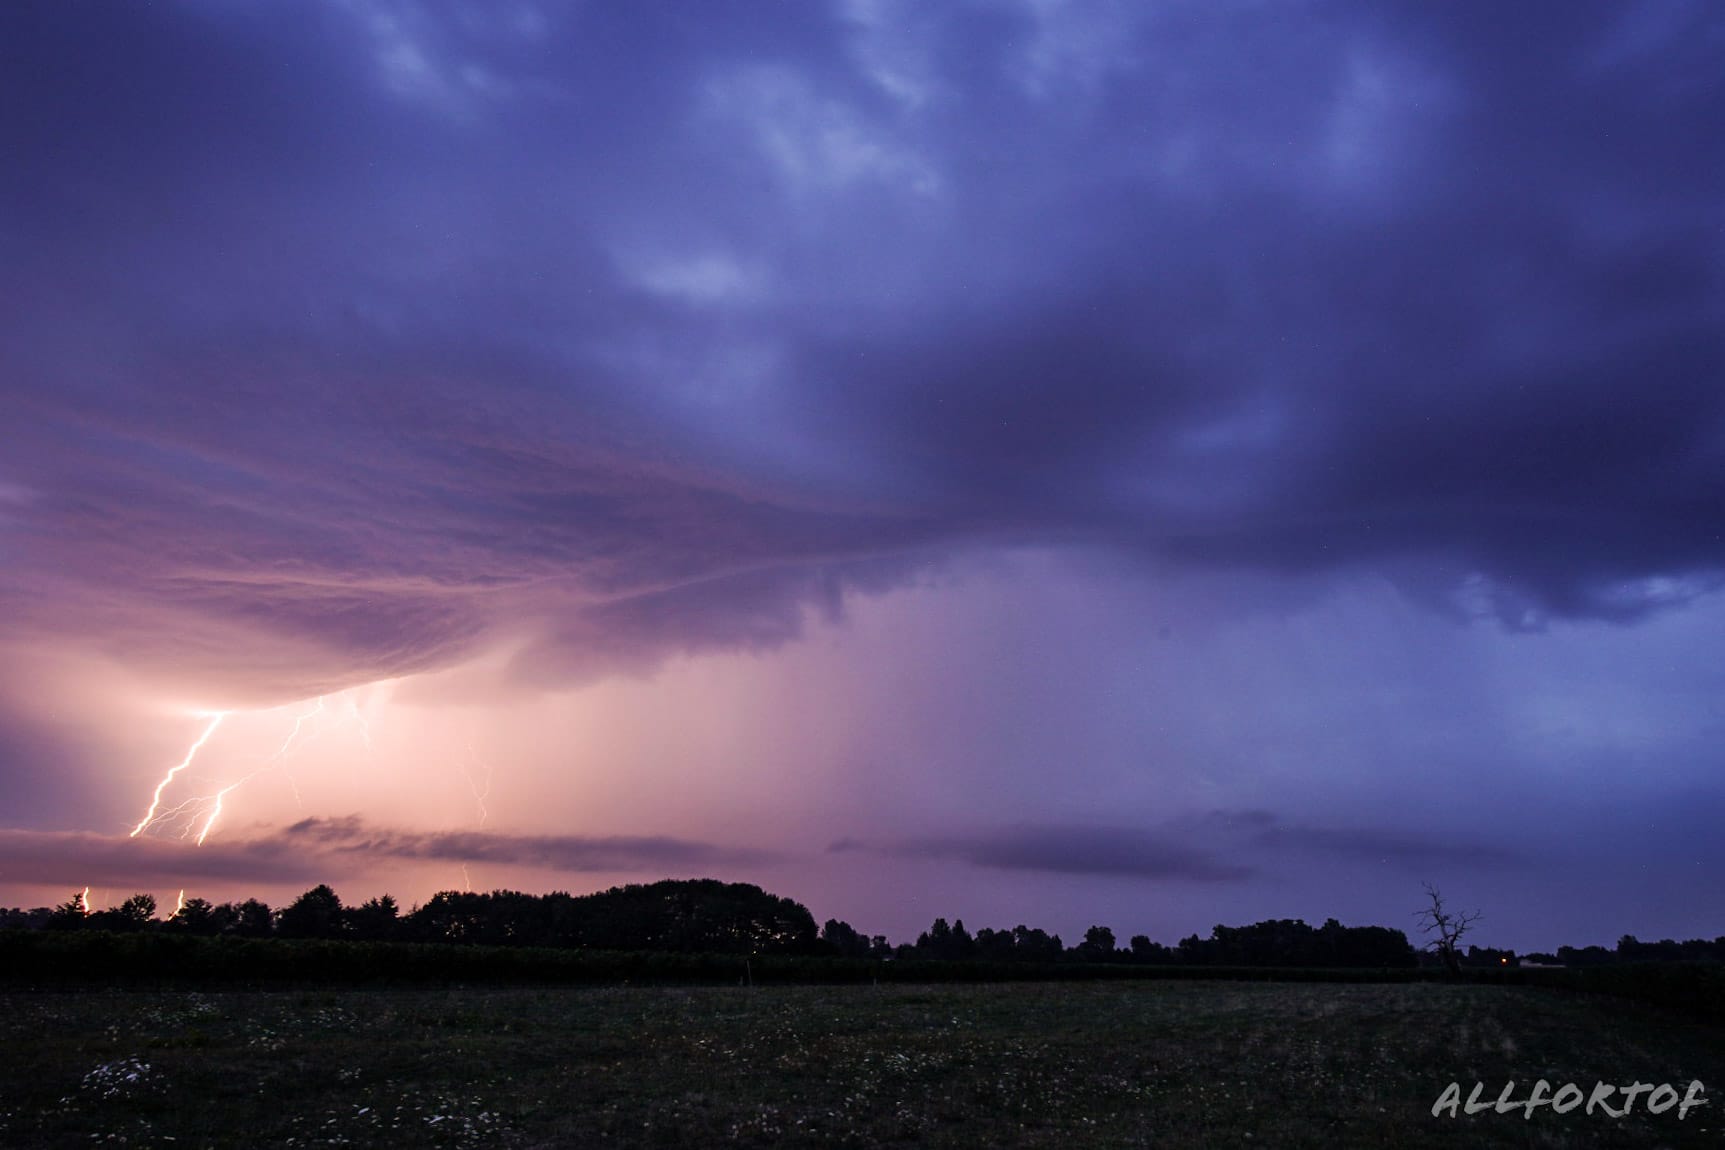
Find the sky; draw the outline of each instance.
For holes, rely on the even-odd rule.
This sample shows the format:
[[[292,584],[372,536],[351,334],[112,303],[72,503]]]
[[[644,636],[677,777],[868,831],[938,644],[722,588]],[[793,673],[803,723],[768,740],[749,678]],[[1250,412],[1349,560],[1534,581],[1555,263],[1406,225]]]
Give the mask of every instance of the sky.
[[[1725,166],[1725,12],[1706,0],[1635,3],[890,3],[24,3],[0,9],[0,903],[181,897],[287,899],[316,883],[413,904],[442,889],[589,890],[674,876],[751,882],[899,942],[943,918],[1162,940],[1272,917],[1414,928],[1425,882],[1481,913],[1480,942],[1524,949],[1725,933]]]

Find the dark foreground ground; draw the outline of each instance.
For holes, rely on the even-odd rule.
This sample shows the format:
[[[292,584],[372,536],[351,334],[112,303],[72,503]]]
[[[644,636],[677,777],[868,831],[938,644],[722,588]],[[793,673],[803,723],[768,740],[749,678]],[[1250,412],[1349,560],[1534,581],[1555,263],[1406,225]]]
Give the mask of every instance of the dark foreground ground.
[[[1488,986],[1147,982],[874,987],[352,990],[246,992],[62,991],[0,993],[0,1146],[626,1146],[790,1145],[1423,1147],[1725,1146],[1725,1031],[1635,1003],[1526,988]],[[1578,1110],[1433,1118],[1430,1109],[1447,1083],[1485,1081],[1492,1098],[1513,1078],[1519,1099],[1536,1077],[1592,1089],[1595,1082],[1705,1083],[1710,1102],[1689,1112],[1611,1118]]]

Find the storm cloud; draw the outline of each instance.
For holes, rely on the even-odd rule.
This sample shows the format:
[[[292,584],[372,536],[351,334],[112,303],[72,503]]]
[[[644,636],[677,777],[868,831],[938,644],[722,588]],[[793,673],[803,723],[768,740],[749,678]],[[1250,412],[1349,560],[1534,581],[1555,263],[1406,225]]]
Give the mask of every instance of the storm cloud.
[[[1725,91],[1717,81],[1725,15],[1708,3],[1113,3],[580,5],[543,2],[84,5],[27,0],[0,8],[0,794],[12,883],[83,884],[93,872],[323,879],[306,866],[399,866],[441,883],[458,860],[550,873],[761,869],[884,909],[895,887],[846,866],[952,879],[1006,917],[1022,889],[1056,909],[1153,886],[1192,914],[1283,915],[1276,890],[1377,899],[1311,913],[1372,916],[1422,878],[1501,884],[1539,930],[1584,920],[1562,887],[1579,840],[1621,842],[1617,933],[1650,906],[1672,932],[1706,916],[1674,894],[1702,852],[1675,796],[1714,793],[1725,601]],[[233,716],[166,794],[180,814],[151,834],[217,827],[201,853],[171,842],[118,841],[215,711]]]
[[[276,696],[445,666],[505,637],[526,642],[525,673],[554,680],[655,664],[670,652],[781,643],[888,561],[902,573],[977,541],[1085,542],[1158,561],[1294,573],[1375,567],[1438,606],[1532,627],[1551,617],[1633,618],[1710,591],[1725,558],[1725,412],[1720,170],[1696,144],[1725,131],[1725,103],[1710,80],[1720,17],[1704,6],[1524,6],[1477,37],[1465,5],[1435,17],[1362,5],[950,10],[920,14],[881,4],[799,8],[762,23],[728,10],[620,12],[522,4],[481,17],[453,5],[324,6],[293,15],[189,3],[102,13],[46,3],[5,12],[2,91],[5,329],[4,596],[20,633],[65,636]]]

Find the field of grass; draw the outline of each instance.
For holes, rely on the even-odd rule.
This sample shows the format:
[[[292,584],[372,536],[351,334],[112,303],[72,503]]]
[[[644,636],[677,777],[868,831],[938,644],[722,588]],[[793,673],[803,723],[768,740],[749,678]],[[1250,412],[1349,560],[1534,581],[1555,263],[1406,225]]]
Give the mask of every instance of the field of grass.
[[[798,1144],[990,1146],[1717,1146],[1725,1143],[1725,1031],[1635,1003],[1531,988],[1473,985],[1132,982],[740,988],[504,988],[231,991],[73,990],[0,992],[0,1145],[11,1146],[679,1146]],[[1706,1083],[1710,1101],[1679,1121],[1676,1112],[1619,1118],[1553,1111],[1432,1118],[1430,1109],[1447,1083],[1485,1081],[1491,1098],[1512,1078],[1520,1099],[1538,1077],[1591,1090],[1595,1082]]]

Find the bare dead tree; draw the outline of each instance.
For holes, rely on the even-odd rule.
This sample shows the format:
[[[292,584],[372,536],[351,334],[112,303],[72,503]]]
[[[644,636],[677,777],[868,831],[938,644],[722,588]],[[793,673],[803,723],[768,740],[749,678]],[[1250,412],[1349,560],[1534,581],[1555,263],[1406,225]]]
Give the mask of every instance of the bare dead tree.
[[[1429,882],[1422,886],[1430,904],[1416,913],[1421,931],[1431,938],[1426,947],[1439,955],[1450,974],[1458,975],[1460,971],[1459,941],[1482,916],[1480,911],[1452,911],[1447,908],[1441,892]]]

